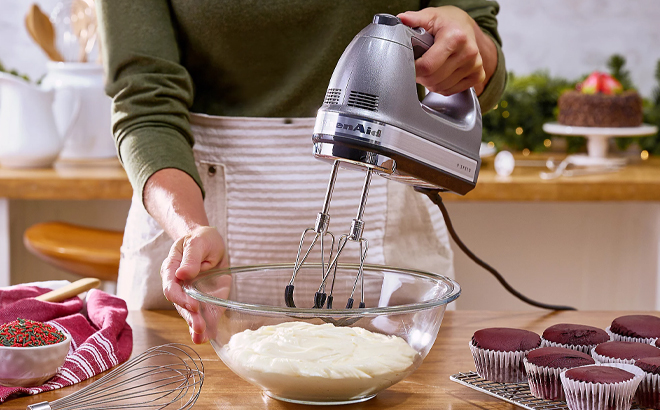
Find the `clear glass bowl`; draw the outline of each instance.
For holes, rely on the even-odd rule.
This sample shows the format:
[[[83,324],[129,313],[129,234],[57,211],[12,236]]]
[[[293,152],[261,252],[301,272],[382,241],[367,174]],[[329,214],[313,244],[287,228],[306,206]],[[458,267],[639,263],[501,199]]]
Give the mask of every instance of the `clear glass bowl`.
[[[334,286],[333,309],[313,309],[314,296],[321,281],[321,264],[305,264],[296,276],[294,298],[297,308],[285,307],[284,290],[291,278],[293,265],[285,264],[239,267],[210,271],[184,284],[185,293],[200,301],[202,315],[206,321],[210,342],[218,355],[229,368],[245,380],[260,387],[271,397],[290,402],[306,404],[344,404],[364,401],[373,397],[380,391],[402,380],[418,367],[434,344],[447,304],[460,296],[460,286],[450,278],[420,271],[374,265],[364,265],[365,308],[357,308],[360,301],[360,282],[355,292],[355,304],[353,309],[344,309],[358,272],[358,265],[339,265]],[[363,366],[371,366],[371,359],[365,364],[359,355],[352,357],[341,370],[330,369],[322,376],[315,372],[314,363],[320,363],[328,357],[312,363],[311,372],[296,373],[297,363],[289,363],[291,350],[305,351],[305,344],[319,342],[318,336],[284,343],[268,351],[269,359],[264,366],[257,353],[238,356],[227,353],[234,344],[229,345],[231,337],[247,330],[255,331],[261,327],[278,325],[287,322],[305,322],[316,325],[330,323],[337,327],[359,327],[374,333],[402,338],[415,351],[403,347],[413,353],[406,368],[388,372],[381,365],[378,370],[364,370]],[[367,351],[376,351],[396,338],[377,336],[369,342],[376,344]],[[375,363],[390,358],[388,354],[374,359]],[[358,367],[356,371],[346,369],[354,364]],[[363,332],[359,329],[342,329],[351,332]],[[323,363],[333,367],[333,359]],[[330,281],[325,289],[329,294]],[[346,339],[346,346],[353,340]]]

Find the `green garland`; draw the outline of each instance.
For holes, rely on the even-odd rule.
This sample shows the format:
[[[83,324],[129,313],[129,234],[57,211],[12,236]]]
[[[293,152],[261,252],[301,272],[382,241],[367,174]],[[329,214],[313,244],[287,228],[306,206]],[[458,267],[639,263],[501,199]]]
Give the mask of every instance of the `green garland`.
[[[562,92],[573,88],[587,76],[572,81],[558,77],[552,77],[544,70],[524,76],[518,76],[509,72],[509,81],[499,104],[492,110],[483,116],[483,142],[493,142],[498,149],[522,150],[527,149],[534,152],[548,151],[550,135],[541,130],[544,123],[557,120],[557,101]],[[660,61],[658,61],[655,76],[658,84],[654,89],[652,98],[644,101],[644,122],[660,126]],[[625,89],[633,88],[629,72],[624,69],[626,59],[619,55],[613,55],[608,61],[608,67],[612,76],[618,79]],[[651,154],[660,154],[660,135],[641,138],[619,138],[616,143],[623,149],[632,142],[636,142]],[[572,152],[585,149],[585,138],[567,138],[567,151]]]

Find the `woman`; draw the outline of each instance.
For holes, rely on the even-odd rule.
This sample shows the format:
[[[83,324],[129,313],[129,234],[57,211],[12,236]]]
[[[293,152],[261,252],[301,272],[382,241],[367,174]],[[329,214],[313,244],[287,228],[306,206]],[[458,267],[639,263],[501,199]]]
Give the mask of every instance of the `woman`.
[[[215,266],[294,261],[300,233],[313,223],[316,212],[320,211],[330,167],[312,158],[310,138],[316,109],[321,105],[334,66],[351,39],[378,13],[398,14],[405,25],[422,27],[435,36],[435,43],[416,63],[417,81],[432,91],[450,95],[474,86],[484,111],[495,105],[504,88],[506,77],[496,18],[498,3],[485,0],[464,0],[421,2],[411,0],[322,2],[305,0],[254,2],[155,0],[99,0],[98,6],[107,75],[107,92],[113,99],[113,129],[120,158],[135,190],[125,232],[117,293],[127,301],[130,308],[165,308],[170,300],[188,323],[194,343],[206,341],[205,326],[197,302],[183,293],[181,282]],[[367,262],[416,267],[451,275],[451,253],[441,217],[427,200],[404,186],[376,177],[372,183],[365,218],[370,246]],[[339,174],[331,209],[332,221],[330,229],[340,234],[347,229],[356,210],[363,174],[347,171]],[[341,260],[357,260],[357,249],[347,249]]]

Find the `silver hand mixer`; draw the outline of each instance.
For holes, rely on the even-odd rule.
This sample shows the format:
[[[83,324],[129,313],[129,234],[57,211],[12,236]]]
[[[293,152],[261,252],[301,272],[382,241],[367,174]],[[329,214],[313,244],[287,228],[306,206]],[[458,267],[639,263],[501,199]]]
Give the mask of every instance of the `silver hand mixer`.
[[[286,306],[295,307],[293,295],[296,275],[309,256],[316,244],[320,242],[321,252],[322,280],[314,299],[314,308],[332,308],[334,283],[338,259],[348,242],[357,242],[360,247],[359,267],[346,308],[353,308],[356,285],[361,284],[361,295],[359,307],[365,307],[363,267],[368,248],[368,241],[362,236],[365,224],[362,219],[366,205],[370,182],[374,174],[420,188],[450,191],[463,195],[473,189],[476,183],[481,162],[479,157],[482,123],[480,108],[475,92],[471,89],[448,97],[430,92],[420,103],[415,80],[415,60],[433,45],[434,38],[423,29],[406,27],[397,17],[386,14],[376,14],[372,23],[362,30],[350,43],[339,60],[331,78],[322,107],[318,111],[312,139],[315,158],[333,163],[332,170],[323,205],[314,226],[303,231],[291,279],[285,290]],[[367,171],[357,213],[347,233],[340,236],[335,249],[335,236],[328,230],[330,219],[329,209],[335,182],[340,167]],[[303,252],[306,237],[313,235],[310,246]],[[330,294],[326,293],[326,284],[330,278]],[[326,253],[325,246],[330,240],[330,250]]]

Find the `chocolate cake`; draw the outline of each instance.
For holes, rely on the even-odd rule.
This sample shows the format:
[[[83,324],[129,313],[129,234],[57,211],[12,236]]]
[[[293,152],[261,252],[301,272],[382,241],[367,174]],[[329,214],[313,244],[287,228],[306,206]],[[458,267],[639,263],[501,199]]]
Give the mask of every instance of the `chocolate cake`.
[[[591,383],[606,384],[618,383],[630,380],[634,378],[634,374],[618,368],[605,366],[584,366],[571,369],[565,372],[566,379]]]
[[[560,378],[560,373],[564,370],[580,366],[595,364],[594,358],[584,353],[571,349],[556,347],[545,347],[530,351],[525,360],[525,367],[531,392],[535,397],[548,400],[557,400],[561,401],[565,399]]]
[[[483,379],[505,383],[514,383],[525,382],[527,378],[524,367],[523,360],[528,352],[540,346],[541,340],[537,334],[526,330],[506,328],[487,328],[475,332],[470,343],[470,347],[474,360],[477,372]]]
[[[641,382],[637,390],[636,395],[637,402],[640,406],[644,407],[657,409],[660,408],[660,357],[653,357],[649,358],[643,358],[636,361],[635,366],[639,368],[645,372],[645,377]]]
[[[572,90],[562,94],[558,101],[559,114],[558,123],[565,125],[589,127],[634,127],[642,124],[642,99],[636,91],[630,90],[617,95],[608,95],[603,93],[587,94]]]
[[[623,363],[634,364],[636,360],[649,357],[660,357],[660,351],[657,347],[646,344],[634,342],[612,341],[598,345],[594,350],[594,358],[600,362],[613,363]]]
[[[472,345],[484,349],[498,351],[524,351],[534,349],[539,347],[541,343],[541,339],[536,333],[522,329],[502,328],[488,328],[476,331],[472,339]]]
[[[654,339],[660,337],[660,318],[655,316],[647,315],[629,315],[619,317],[613,320],[609,330],[615,336],[643,339]],[[636,340],[641,342],[643,340]]]
[[[591,349],[597,345],[606,342],[610,340],[610,336],[604,330],[590,326],[574,324],[566,324],[562,323],[551,326],[544,331],[542,337],[542,346],[566,347],[586,353],[590,353]]]

